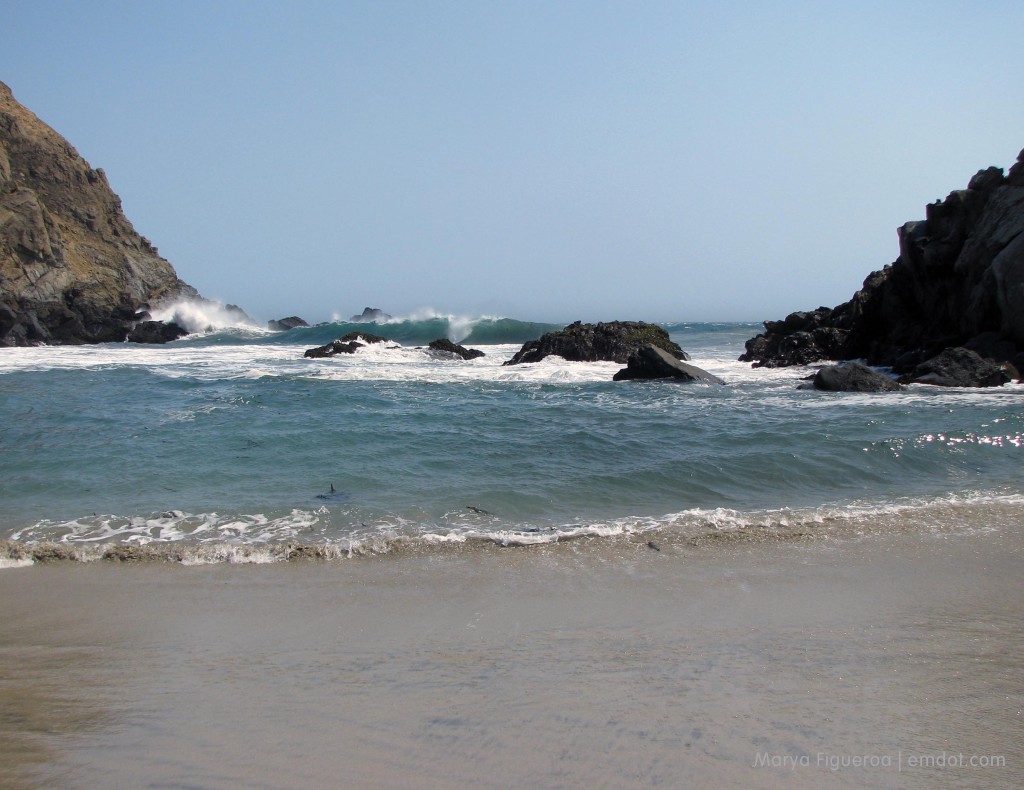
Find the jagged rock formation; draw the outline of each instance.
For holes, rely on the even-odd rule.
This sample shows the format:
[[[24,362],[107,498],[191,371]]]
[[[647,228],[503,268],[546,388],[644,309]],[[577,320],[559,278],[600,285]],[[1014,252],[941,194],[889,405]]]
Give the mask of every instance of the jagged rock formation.
[[[866,359],[869,364],[892,366],[899,372],[907,371],[949,347],[965,346],[997,362],[1010,361],[1019,368],[1024,360],[1024,150],[1005,176],[1002,168],[990,167],[977,173],[965,188],[927,206],[924,221],[908,222],[899,229],[900,256],[894,263],[869,275],[860,291],[849,301],[834,308],[821,307],[814,311],[793,313],[784,320],[765,322],[766,332],[748,341],[740,360],[767,367],[806,364],[822,360]]]
[[[689,356],[674,342],[670,340],[667,331],[656,325],[643,322],[620,321],[592,324],[585,324],[577,321],[558,332],[547,333],[538,339],[527,342],[505,365],[537,362],[549,355],[557,355],[569,361],[612,361],[625,364],[632,353],[645,344],[651,344],[666,351],[678,359],[688,360]]]
[[[700,368],[682,361],[661,348],[651,344],[644,344],[628,357],[627,366],[612,376],[614,381],[634,380],[670,379],[682,382],[698,381],[723,385],[724,381]]]
[[[102,170],[92,168],[64,138],[16,101],[8,87],[0,82],[0,345],[23,345],[41,343],[86,343],[124,340],[137,321],[137,314],[148,306],[180,298],[197,298],[199,293],[179,279],[170,263],[160,256],[151,242],[138,234],[122,213],[120,200],[111,189]]]

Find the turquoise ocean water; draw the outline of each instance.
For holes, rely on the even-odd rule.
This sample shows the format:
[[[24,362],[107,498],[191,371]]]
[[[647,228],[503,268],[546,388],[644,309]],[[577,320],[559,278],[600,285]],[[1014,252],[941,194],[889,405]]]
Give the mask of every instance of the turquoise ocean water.
[[[798,388],[811,369],[755,370],[735,360],[759,324],[664,324],[696,364],[726,380],[726,387],[668,382],[612,382],[616,363],[570,363],[554,357],[534,365],[502,366],[523,342],[558,327],[512,320],[435,317],[365,325],[329,324],[277,333],[235,327],[198,334],[165,346],[111,345],[0,350],[0,537],[21,546],[53,541],[73,548],[83,558],[100,555],[111,545],[143,545],[185,562],[285,560],[299,546],[339,555],[386,552],[399,545],[466,545],[478,541],[514,546],[581,538],[600,539],[784,528],[812,530],[838,522],[867,524],[880,515],[926,508],[942,521],[984,502],[1024,514],[1024,481],[1020,472],[1024,438],[1024,386],[969,390],[913,386],[898,394],[829,394]],[[304,359],[303,350],[328,342],[355,328],[396,340],[329,359]],[[487,353],[472,362],[438,357],[421,347],[441,335]]]

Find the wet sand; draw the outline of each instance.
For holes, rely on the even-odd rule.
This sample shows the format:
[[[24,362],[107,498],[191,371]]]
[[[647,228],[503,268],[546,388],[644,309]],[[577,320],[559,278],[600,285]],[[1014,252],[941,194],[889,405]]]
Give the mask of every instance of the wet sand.
[[[828,787],[1018,787],[1024,782],[1024,541],[1017,525],[989,531],[906,532],[860,538],[700,545],[591,540],[549,547],[473,550],[261,566],[70,563],[0,570],[4,625],[0,639],[0,783],[6,787],[302,788],[309,787]]]

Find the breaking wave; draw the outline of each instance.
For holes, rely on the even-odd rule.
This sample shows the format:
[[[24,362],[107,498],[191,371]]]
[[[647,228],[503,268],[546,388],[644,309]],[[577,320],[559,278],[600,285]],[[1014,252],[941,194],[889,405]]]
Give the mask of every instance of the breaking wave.
[[[268,338],[268,342],[325,344],[351,332],[375,334],[405,345],[425,345],[436,339],[445,338],[455,343],[486,345],[521,344],[538,338],[545,333],[562,329],[564,324],[537,323],[508,318],[484,316],[475,317],[435,314],[427,310],[410,316],[370,322],[352,322],[338,321],[293,329]]]
[[[191,334],[207,334],[221,332],[228,330],[242,330],[248,332],[260,332],[265,331],[239,307],[211,300],[184,300],[165,305],[150,311],[153,320],[176,323]]]
[[[172,511],[141,517],[94,516],[61,523],[41,522],[0,541],[0,568],[24,567],[39,563],[66,561],[170,562],[191,565],[224,563],[258,564],[302,560],[334,560],[402,553],[460,551],[492,547],[527,548],[579,542],[678,551],[720,543],[790,540],[852,539],[909,530],[940,535],[952,532],[986,532],[1017,528],[1024,510],[1024,495],[979,492],[884,502],[853,502],[798,509],[788,508],[744,511],[727,508],[695,508],[658,517],[624,517],[605,521],[542,525],[506,522],[474,507],[448,514],[436,523],[411,523],[398,517],[344,531],[344,535],[332,537],[331,514],[326,506],[312,511],[295,510],[281,516],[196,514]]]

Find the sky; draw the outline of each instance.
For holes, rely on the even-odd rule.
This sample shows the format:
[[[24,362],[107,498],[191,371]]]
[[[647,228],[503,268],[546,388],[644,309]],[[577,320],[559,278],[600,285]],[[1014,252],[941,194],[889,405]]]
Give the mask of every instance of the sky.
[[[377,307],[399,316],[430,308],[442,314],[504,316],[537,321],[758,321],[848,300],[868,274],[898,257],[897,229],[989,165],[1009,168],[1024,145],[1024,65],[1019,48],[1024,2],[898,2],[759,2],[465,1],[155,0],[151,2],[1,0],[0,76],[18,100],[70,141],[93,167],[103,167],[130,220],[203,296],[240,305],[261,321],[296,314],[313,323]]]

